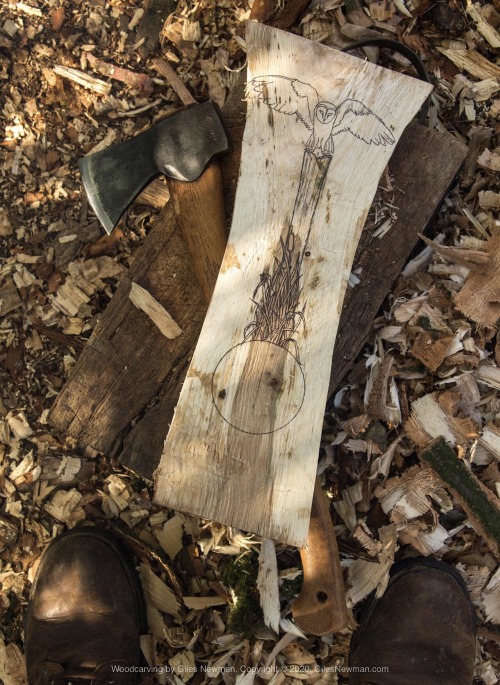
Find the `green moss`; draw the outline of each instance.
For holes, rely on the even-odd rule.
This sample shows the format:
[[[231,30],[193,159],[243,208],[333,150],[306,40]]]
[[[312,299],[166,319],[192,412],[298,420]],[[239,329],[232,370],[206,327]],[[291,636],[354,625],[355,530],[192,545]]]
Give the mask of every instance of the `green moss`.
[[[258,555],[253,552],[245,552],[238,557],[231,561],[223,572],[223,580],[234,592],[236,599],[235,605],[230,611],[227,627],[230,631],[248,638],[253,637],[257,629],[263,625],[263,615],[259,601],[259,596],[256,586],[258,571]]]
[[[301,592],[303,583],[303,577],[301,573],[299,576],[292,580],[285,579],[280,586],[280,596],[287,601],[291,601]]]

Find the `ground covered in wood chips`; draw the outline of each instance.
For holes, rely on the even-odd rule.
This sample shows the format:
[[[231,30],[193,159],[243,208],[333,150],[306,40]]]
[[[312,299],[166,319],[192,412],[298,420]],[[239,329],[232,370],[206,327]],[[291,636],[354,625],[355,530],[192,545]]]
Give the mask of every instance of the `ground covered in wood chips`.
[[[124,538],[136,553],[147,600],[150,634],[143,639],[143,653],[150,664],[168,666],[157,677],[160,683],[285,683],[314,682],[331,685],[345,682],[350,633],[320,638],[302,634],[291,622],[290,606],[302,583],[298,550],[262,543],[250,535],[153,506],[151,485],[125,471],[112,459],[49,429],[47,413],[159,210],[146,197],[133,205],[111,237],[104,236],[83,195],[77,159],[140,132],[180,105],[176,93],[152,65],[151,56],[163,56],[198,99],[210,97],[221,106],[245,65],[244,25],[252,3],[208,0],[152,0],[149,14],[140,0],[3,0],[0,15],[0,679],[5,685],[24,684],[23,618],[38,559],[52,537],[83,522],[108,527]],[[499,207],[500,15],[490,3],[418,0],[316,0],[275,4],[275,20],[291,7],[302,10],[290,30],[336,48],[372,35],[400,39],[421,56],[435,86],[430,115],[431,126],[448,131],[469,146],[468,157],[428,235],[393,286],[358,363],[334,395],[326,415],[318,472],[331,501],[353,619],[371,591],[383,592],[393,560],[421,554],[442,558],[464,576],[474,600],[479,628],[476,682],[493,685],[500,680],[500,580],[498,541],[464,500],[416,456],[435,437],[443,435],[500,511],[500,347],[497,336],[500,313]],[[397,207],[381,211],[377,227],[389,232]],[[265,583],[258,566],[272,569],[277,555],[276,577]],[[280,622],[265,626],[261,605]],[[279,583],[279,608],[273,598],[272,583]],[[363,275],[354,274],[352,287]]]

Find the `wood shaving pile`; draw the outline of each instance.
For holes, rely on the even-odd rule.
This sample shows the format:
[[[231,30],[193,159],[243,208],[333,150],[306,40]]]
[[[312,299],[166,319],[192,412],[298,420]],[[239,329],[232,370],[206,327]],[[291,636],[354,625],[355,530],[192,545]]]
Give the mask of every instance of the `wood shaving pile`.
[[[152,505],[152,485],[123,470],[117,462],[49,429],[47,413],[159,209],[147,193],[135,202],[111,237],[104,235],[83,194],[77,164],[78,158],[139,133],[180,105],[175,92],[153,67],[152,55],[164,57],[198,100],[210,97],[221,106],[245,65],[244,23],[251,13],[246,1],[152,0],[149,14],[139,0],[3,0],[0,15],[0,678],[5,685],[26,683],[22,650],[24,613],[40,554],[52,537],[83,522],[109,527],[136,552],[147,602],[150,633],[142,641],[143,652],[159,683],[299,685],[299,681],[332,685],[346,682],[350,632],[321,638],[303,634],[291,621],[291,604],[301,582],[298,551]],[[401,40],[420,54],[435,86],[429,119],[435,128],[450,132],[469,146],[467,161],[431,228],[433,239],[421,244],[388,295],[363,354],[334,397],[326,415],[318,472],[332,503],[353,627],[358,610],[370,592],[383,593],[393,561],[422,553],[443,559],[462,573],[476,606],[480,639],[475,682],[493,685],[500,679],[500,562],[441,480],[416,455],[435,437],[443,435],[500,505],[500,337],[499,176],[500,58],[500,14],[491,4],[394,0],[311,0],[290,30],[337,48],[364,37],[382,36]],[[397,210],[388,203],[372,221],[374,231],[389,232]],[[400,70],[408,66],[401,57],[393,56]],[[287,3],[275,3],[278,18]]]

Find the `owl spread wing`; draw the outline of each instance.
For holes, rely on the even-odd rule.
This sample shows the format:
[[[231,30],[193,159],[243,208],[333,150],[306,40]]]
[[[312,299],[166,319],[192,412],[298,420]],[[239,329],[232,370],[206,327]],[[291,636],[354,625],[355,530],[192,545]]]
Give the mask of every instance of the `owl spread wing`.
[[[314,110],[319,100],[318,94],[314,87],[299,80],[281,76],[269,76],[254,77],[246,89],[255,91],[260,99],[271,108],[278,112],[289,115],[296,115],[309,130],[313,130],[313,120]]]
[[[391,145],[395,143],[395,138],[390,130],[378,116],[361,102],[353,99],[346,99],[338,108],[334,124],[331,135],[333,136],[346,131],[368,144],[381,145]]]

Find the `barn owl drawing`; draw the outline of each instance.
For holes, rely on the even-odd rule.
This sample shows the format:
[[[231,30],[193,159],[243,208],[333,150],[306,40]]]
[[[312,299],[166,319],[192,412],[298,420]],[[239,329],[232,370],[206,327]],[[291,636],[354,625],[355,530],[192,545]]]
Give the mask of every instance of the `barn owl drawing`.
[[[248,89],[257,93],[257,97],[272,109],[286,115],[295,115],[311,133],[305,147],[317,156],[323,155],[332,156],[334,149],[333,138],[341,133],[348,132],[365,143],[384,146],[395,144],[395,138],[382,119],[360,101],[353,99],[346,99],[339,105],[320,99],[318,93],[314,87],[297,79],[271,75],[252,78]]]

